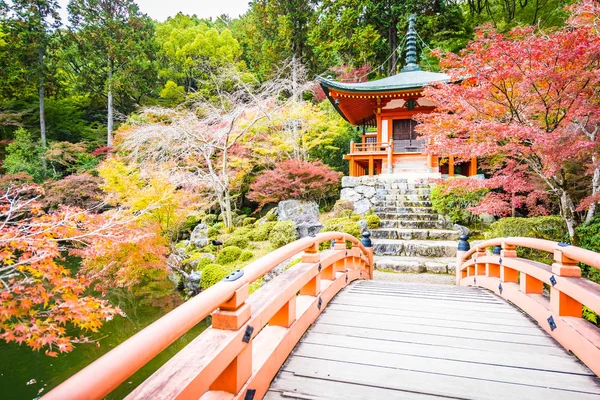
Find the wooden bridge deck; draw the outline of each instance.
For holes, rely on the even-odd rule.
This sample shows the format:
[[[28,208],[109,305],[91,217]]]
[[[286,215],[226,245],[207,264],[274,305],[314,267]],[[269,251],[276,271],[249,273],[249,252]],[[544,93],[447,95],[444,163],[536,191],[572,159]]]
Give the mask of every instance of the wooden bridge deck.
[[[467,399],[600,399],[600,386],[598,378],[566,351],[535,323],[517,309],[496,296],[481,289],[449,286],[399,284],[376,281],[361,281],[347,287],[335,297],[298,344],[272,383],[266,399],[296,398],[301,399],[421,399],[439,397]]]

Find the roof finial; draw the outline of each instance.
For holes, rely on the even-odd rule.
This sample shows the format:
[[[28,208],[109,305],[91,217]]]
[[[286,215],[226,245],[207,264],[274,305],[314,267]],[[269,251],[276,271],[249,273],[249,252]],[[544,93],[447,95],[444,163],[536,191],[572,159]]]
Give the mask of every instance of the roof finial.
[[[417,63],[416,65],[417,57],[417,41],[416,43],[417,33],[414,24],[415,24],[416,18],[414,14],[411,14],[408,19],[409,25],[408,30],[406,36],[406,64],[402,71],[403,72],[408,72],[421,70]]]

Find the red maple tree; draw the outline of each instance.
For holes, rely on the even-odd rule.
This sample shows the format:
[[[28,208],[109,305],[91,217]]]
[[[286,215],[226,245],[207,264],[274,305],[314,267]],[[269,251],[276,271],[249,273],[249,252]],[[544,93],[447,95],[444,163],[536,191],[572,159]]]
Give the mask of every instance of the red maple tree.
[[[598,92],[600,85],[599,63],[600,57],[600,38],[587,26],[571,27],[551,33],[540,32],[532,28],[517,28],[506,34],[495,33],[489,25],[476,32],[476,38],[459,54],[438,54],[453,83],[426,88],[423,94],[438,105],[435,112],[417,117],[422,123],[418,129],[429,142],[428,152],[453,156],[463,160],[478,157],[484,160],[493,179],[509,196],[499,196],[498,191],[490,193],[481,205],[482,209],[498,207],[498,201],[511,201],[510,208],[525,203],[535,206],[542,195],[535,187],[537,182],[541,182],[546,193],[557,198],[571,238],[579,219],[576,199],[570,190],[574,185],[574,177],[567,172],[567,163],[574,162],[589,166],[583,174],[594,175],[600,166],[598,162],[599,138],[594,133],[598,131],[600,111]],[[587,195],[596,196],[598,188],[590,184]]]

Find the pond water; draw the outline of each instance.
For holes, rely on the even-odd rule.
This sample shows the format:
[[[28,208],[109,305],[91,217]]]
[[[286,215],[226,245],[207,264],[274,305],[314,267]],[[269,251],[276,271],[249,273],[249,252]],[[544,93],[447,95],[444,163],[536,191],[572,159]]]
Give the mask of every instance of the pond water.
[[[97,344],[79,344],[71,353],[61,354],[55,358],[46,356],[43,351],[38,353],[25,346],[20,346],[14,343],[0,342],[0,398],[4,400],[23,399],[34,399],[46,393],[72,375],[174,308],[183,303],[183,299],[170,282],[166,281],[146,288],[144,293],[135,294],[126,290],[115,290],[108,295],[112,304],[120,306],[128,317],[118,317],[106,323],[97,334],[89,335],[98,340]],[[166,349],[109,395],[106,399],[122,399],[143,381],[211,324],[205,319]]]

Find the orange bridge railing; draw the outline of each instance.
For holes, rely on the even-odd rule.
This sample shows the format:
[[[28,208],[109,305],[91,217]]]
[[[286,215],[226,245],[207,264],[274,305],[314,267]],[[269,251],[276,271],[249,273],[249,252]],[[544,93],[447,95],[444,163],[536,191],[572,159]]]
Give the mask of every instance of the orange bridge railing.
[[[164,316],[91,364],[45,395],[42,399],[101,399],[113,390],[191,328],[211,314],[212,325],[132,392],[127,399],[197,399],[204,396],[208,398],[261,398],[267,390],[271,381],[298,341],[336,293],[353,281],[359,279],[371,279],[373,271],[373,252],[352,236],[336,231],[298,240],[275,251],[239,270]],[[301,253],[301,262],[280,275],[268,284],[249,296],[249,285],[288,259]],[[319,243],[335,241],[332,249],[319,252]],[[350,242],[353,248],[347,249],[346,242]]]
[[[600,376],[600,328],[582,318],[582,304],[594,312],[600,315],[600,285],[581,277],[581,271],[577,263],[583,263],[600,270],[600,254],[568,244],[539,239],[516,237],[501,238],[483,241],[470,250],[466,237],[462,235],[457,254],[457,285],[482,287],[490,290],[518,307],[535,319],[541,327],[588,366],[596,375]],[[539,250],[552,254],[554,262],[550,265],[517,257],[516,246]],[[490,247],[494,248],[492,252],[486,251]],[[544,283],[549,291],[545,293]]]

